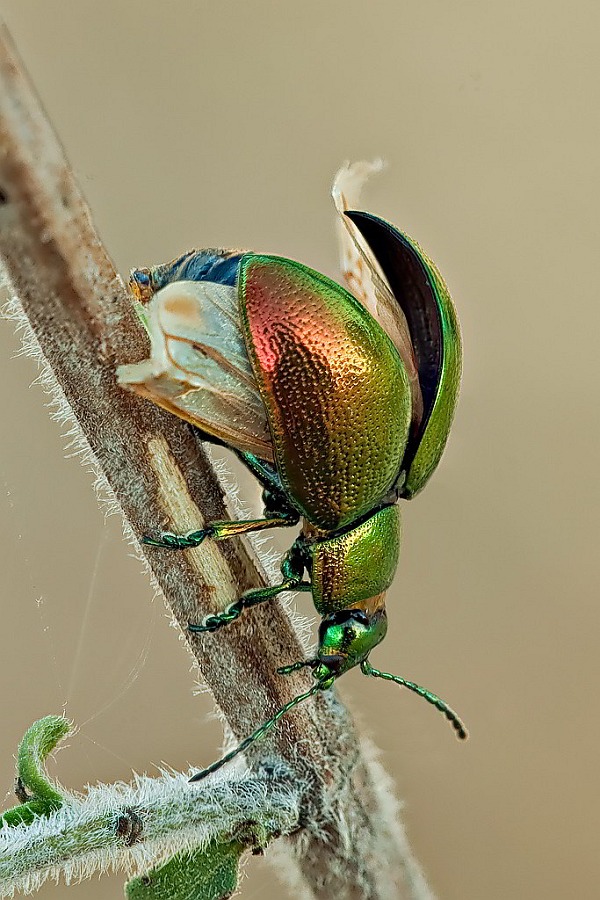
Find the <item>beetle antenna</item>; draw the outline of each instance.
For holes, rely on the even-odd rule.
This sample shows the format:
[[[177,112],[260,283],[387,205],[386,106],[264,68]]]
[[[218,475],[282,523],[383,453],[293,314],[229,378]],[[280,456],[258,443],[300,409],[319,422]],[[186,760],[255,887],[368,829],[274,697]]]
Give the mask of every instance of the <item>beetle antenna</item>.
[[[400,677],[379,670],[371,666],[366,659],[361,664],[361,669],[363,674],[392,681],[409,689],[425,699],[443,713],[451,723],[456,732],[458,739],[465,740],[468,738],[468,732],[464,724],[455,712],[442,700],[438,696],[419,685]]]
[[[284,675],[288,675],[301,669],[307,667],[313,669],[317,666],[319,662],[316,658],[312,660],[303,660],[287,666],[279,667],[277,670],[278,674]]]
[[[316,693],[323,688],[323,682],[317,682],[307,691],[297,696],[282,707],[268,720],[264,723],[249,736],[242,741],[236,748],[205,769],[197,773],[189,779],[191,783],[200,780],[215,772],[238,755],[243,752],[252,744],[259,739],[268,731],[288,712],[296,706]]]

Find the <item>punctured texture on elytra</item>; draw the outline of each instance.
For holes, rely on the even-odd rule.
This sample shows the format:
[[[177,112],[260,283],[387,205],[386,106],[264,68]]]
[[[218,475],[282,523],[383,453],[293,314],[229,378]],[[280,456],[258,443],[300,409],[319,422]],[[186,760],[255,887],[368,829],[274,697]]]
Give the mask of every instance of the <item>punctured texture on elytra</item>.
[[[410,389],[406,370],[390,338],[355,298],[333,281],[299,263],[277,257],[250,255],[242,259],[239,286],[243,320],[247,331],[247,346],[269,419],[278,471],[288,492],[301,513],[318,528],[334,530],[353,522],[377,505],[394,484],[402,463],[411,417]]]

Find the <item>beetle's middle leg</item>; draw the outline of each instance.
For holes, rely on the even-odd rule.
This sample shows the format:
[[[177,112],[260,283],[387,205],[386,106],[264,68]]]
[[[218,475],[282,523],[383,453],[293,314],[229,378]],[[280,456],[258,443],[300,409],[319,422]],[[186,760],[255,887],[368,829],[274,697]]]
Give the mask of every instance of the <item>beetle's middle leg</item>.
[[[188,629],[193,633],[212,632],[233,622],[241,615],[244,610],[272,599],[286,591],[300,591],[311,590],[311,583],[302,581],[305,566],[305,562],[300,541],[296,541],[282,562],[281,569],[283,579],[281,583],[273,586],[249,590],[220,614],[208,616],[202,624],[189,624]]]

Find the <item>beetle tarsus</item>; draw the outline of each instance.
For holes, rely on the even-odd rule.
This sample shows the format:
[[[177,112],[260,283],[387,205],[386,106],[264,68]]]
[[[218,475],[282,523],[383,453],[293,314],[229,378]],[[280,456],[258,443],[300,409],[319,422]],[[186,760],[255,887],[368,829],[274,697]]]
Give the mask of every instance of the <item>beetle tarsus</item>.
[[[202,624],[188,623],[188,630],[193,633],[211,633],[216,631],[221,627],[233,620],[231,619],[224,620],[223,617],[217,616],[208,616]]]
[[[142,542],[143,544],[163,549],[180,550],[193,548],[199,546],[211,533],[211,528],[188,532],[182,536],[171,532],[162,532],[159,538],[153,538],[149,536],[142,536]]]
[[[302,660],[289,665],[280,667],[277,669],[277,673],[281,675],[288,675],[300,670],[303,668],[308,668],[315,669],[319,662],[316,658],[311,660]]]

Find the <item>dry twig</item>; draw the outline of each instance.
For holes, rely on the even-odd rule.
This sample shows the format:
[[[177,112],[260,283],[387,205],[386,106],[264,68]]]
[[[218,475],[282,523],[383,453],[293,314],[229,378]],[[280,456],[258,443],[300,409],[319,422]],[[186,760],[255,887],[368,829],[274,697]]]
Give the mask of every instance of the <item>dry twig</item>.
[[[162,525],[173,530],[201,527],[208,520],[228,518],[222,488],[202,448],[186,424],[116,387],[114,367],[146,356],[146,338],[138,324],[124,287],[101,243],[67,161],[5,32],[0,39],[0,250],[12,288],[37,340],[42,356],[79,425],[103,480],[108,484],[135,536]],[[248,761],[282,760],[304,786],[300,834],[284,838],[288,860],[278,868],[296,871],[297,884],[314,898],[377,900],[405,897],[424,899],[431,896],[409,852],[392,803],[383,800],[389,789],[378,766],[363,756],[349,718],[332,691],[295,710],[278,729],[249,752]],[[267,603],[245,614],[242,622],[217,634],[196,636],[186,632],[186,624],[227,605],[247,589],[263,584],[261,572],[243,540],[232,540],[177,554],[144,548],[147,562],[232,733],[241,739],[277,708],[308,686],[308,676],[301,673],[287,680],[276,675],[276,666],[298,659],[303,652],[297,635],[279,602]]]

